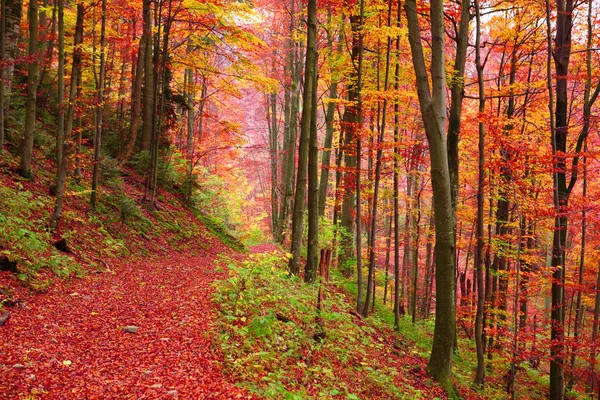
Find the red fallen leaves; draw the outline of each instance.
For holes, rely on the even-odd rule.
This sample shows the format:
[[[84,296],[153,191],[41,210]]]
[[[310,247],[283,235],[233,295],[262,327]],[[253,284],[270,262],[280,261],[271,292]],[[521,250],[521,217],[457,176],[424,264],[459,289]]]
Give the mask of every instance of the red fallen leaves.
[[[116,260],[109,261],[113,273],[93,274],[72,282],[56,282],[47,293],[33,294],[22,288],[15,288],[15,296],[24,301],[23,308],[11,310],[11,318],[0,330],[0,398],[15,398],[38,395],[42,398],[55,399],[159,399],[178,398],[221,399],[250,398],[246,392],[233,386],[222,374],[218,354],[213,348],[211,325],[213,313],[210,301],[211,283],[217,275],[213,264],[214,254],[194,257],[171,253],[160,259],[148,259],[131,264]],[[3,273],[0,277],[0,286],[15,285],[9,275]],[[140,328],[135,334],[124,332],[123,326],[134,325]],[[214,245],[213,251],[226,251],[221,245]]]

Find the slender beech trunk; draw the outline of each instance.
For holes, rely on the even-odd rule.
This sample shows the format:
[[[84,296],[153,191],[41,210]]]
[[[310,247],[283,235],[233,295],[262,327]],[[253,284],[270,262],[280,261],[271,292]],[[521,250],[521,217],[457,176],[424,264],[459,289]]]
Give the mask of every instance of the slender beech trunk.
[[[295,193],[292,223],[291,248],[292,257],[289,263],[289,269],[292,274],[296,275],[300,275],[300,262],[303,232],[303,226],[304,212],[306,208],[307,179],[309,150],[311,135],[312,109],[316,78],[316,60],[317,54],[316,45],[316,7],[315,0],[310,0],[308,4],[309,16],[307,22],[308,27],[306,55],[302,114],[301,119],[300,140],[298,158],[298,170]],[[311,248],[311,253],[308,257],[313,259],[306,262],[314,262],[315,255],[318,258],[318,249]],[[317,260],[314,269],[316,271]],[[311,12],[315,13],[311,16]]]
[[[359,124],[358,112],[359,92],[358,69],[354,67],[351,71],[350,81],[347,93],[348,104],[345,109],[341,127],[344,138],[343,150],[345,166],[343,180],[343,186],[344,190],[341,213],[339,267],[345,277],[350,277],[352,273],[352,262],[354,254],[354,241],[356,205],[357,159],[359,154],[358,139],[359,134],[358,130]],[[352,36],[352,42],[351,57],[353,65],[359,65],[360,42],[360,17],[355,15],[350,17]]]
[[[0,65],[0,156],[2,155],[4,146],[5,130],[5,96],[6,94],[4,76],[5,67]],[[6,0],[1,0],[0,3],[0,60],[6,60],[6,54],[5,43],[6,37],[5,33],[6,29]]]
[[[445,390],[454,395],[452,384],[452,356],[454,348],[456,325],[455,280],[455,232],[456,224],[452,196],[452,184],[449,163],[446,126],[446,89],[444,39],[444,17],[443,2],[439,0],[431,0],[430,5],[431,31],[431,43],[432,47],[430,68],[431,78],[431,90],[421,39],[416,0],[407,0],[405,4],[413,65],[415,70],[420,108],[429,146],[434,204],[436,247],[436,317],[432,350],[427,369],[433,378],[440,383]]]
[[[150,151],[151,142],[154,123],[155,112],[154,101],[154,90],[153,41],[152,0],[143,0],[143,32],[142,39],[145,43],[144,60],[144,72],[143,105],[143,122],[141,150],[146,151]]]
[[[64,145],[65,129],[65,106],[64,97],[65,85],[64,83],[65,71],[64,28],[64,0],[57,0],[58,26],[58,65],[57,78],[58,82],[57,95],[58,117],[56,139],[56,152],[57,178],[60,174],[60,165],[63,159],[62,154]]]
[[[393,219],[388,215],[386,218],[386,224],[388,228],[386,247],[386,255],[385,268],[386,268],[385,272],[384,285],[383,304],[385,305],[387,302],[387,298],[389,282],[389,269],[390,265],[391,245],[393,233],[392,230],[392,225]],[[389,209],[388,212],[389,214]]]
[[[305,83],[304,96],[310,96],[308,120],[309,135],[307,160],[308,164],[308,233],[307,260],[304,272],[304,281],[310,283],[315,283],[319,261],[319,244],[318,240],[319,230],[319,209],[318,205],[319,191],[318,156],[317,107],[318,57],[316,37],[317,29],[317,11],[316,0],[309,0],[307,7],[307,51],[305,80],[311,80]],[[302,129],[305,130],[305,115],[303,111]],[[306,101],[303,106],[307,106]]]
[[[73,124],[75,113],[75,103],[80,91],[80,83],[83,48],[82,49],[84,25],[84,5],[80,3],[77,6],[77,12],[75,29],[73,57],[69,93],[68,106],[65,121],[65,130],[63,140],[71,137],[73,129]],[[62,152],[62,159],[60,163],[60,167],[57,172],[56,185],[56,201],[49,225],[51,231],[56,230],[62,214],[66,179],[68,170],[69,148],[65,146]]]
[[[584,110],[582,134],[585,135],[584,142],[584,154],[587,154],[587,135],[590,129],[591,111],[591,106],[590,102],[592,85],[591,79],[592,75],[591,57],[592,51],[592,23],[593,1],[589,0],[588,4],[587,27],[587,38],[586,69],[587,75],[584,96]],[[582,304],[582,293],[584,282],[587,224],[587,211],[585,205],[582,211],[581,242],[581,247],[579,264],[576,309],[576,313],[573,343],[578,343],[581,335],[584,307]],[[583,184],[582,193],[583,199],[586,199],[587,193],[587,157],[583,156]],[[576,361],[576,351],[572,350],[570,365],[573,371]],[[575,377],[571,375],[568,386],[572,387]],[[594,93],[595,97],[598,94]]]
[[[21,144],[20,174],[24,177],[31,178],[32,174],[31,166],[36,116],[36,103],[37,91],[38,69],[39,60],[38,59],[38,0],[31,0],[28,9],[29,31],[29,36],[28,54],[30,58],[28,68],[26,109],[24,133]]]
[[[475,324],[475,336],[477,359],[477,369],[474,384],[483,386],[485,379],[484,339],[483,332],[483,328],[484,322],[483,317],[485,301],[485,288],[483,282],[483,261],[484,239],[484,196],[485,174],[485,127],[484,120],[485,104],[486,100],[485,95],[485,86],[483,72],[484,67],[481,58],[481,22],[480,5],[479,0],[475,0],[476,20],[476,35],[475,50],[476,65],[478,81],[479,110],[478,137],[478,176],[477,199],[476,247],[474,260],[476,273],[477,291],[477,302]]]
[[[106,0],[102,0],[101,30],[100,39],[100,61],[98,77],[96,83],[96,98],[95,115],[96,123],[94,133],[94,158],[90,204],[93,209],[95,209],[97,201],[98,184],[100,169],[100,164],[102,144],[104,96],[105,74],[106,28]]]
[[[358,55],[357,78],[357,122],[358,122],[355,133],[356,135],[356,205],[356,257],[357,279],[357,305],[356,309],[359,313],[362,307],[363,293],[362,260],[362,220],[361,179],[361,174],[362,152],[361,148],[362,142],[362,130],[363,120],[362,116],[363,108],[362,99],[363,59],[363,54],[364,50],[363,43],[364,36],[363,32],[364,24],[364,0],[359,0],[359,14],[357,19],[356,17],[358,36]]]
[[[159,158],[160,138],[162,134],[163,124],[163,119],[165,115],[165,98],[169,80],[167,73],[167,62],[169,55],[169,43],[171,28],[173,20],[173,4],[172,0],[168,0],[167,13],[167,17],[164,26],[159,26],[158,32],[155,35],[155,63],[158,67],[158,71],[156,77],[154,92],[155,97],[154,103],[156,106],[156,116],[153,120],[153,124],[151,144],[151,164],[148,185],[148,190],[150,193],[149,205],[154,208],[158,186],[158,170]],[[156,14],[156,20],[160,21],[162,13],[162,3]],[[161,38],[161,27],[165,30],[162,34],[162,51],[159,51],[160,47],[159,43]]]
[[[396,96],[394,100],[394,150],[393,173],[393,199],[394,241],[394,329],[399,332],[401,314],[400,291],[400,230],[399,225],[400,221],[399,214],[399,184],[400,152],[399,141],[400,143],[399,120],[400,99]],[[399,34],[396,38],[395,48],[396,52],[396,62],[394,74],[394,91],[398,94],[399,86],[400,48],[400,37]],[[396,26],[398,29],[401,24],[401,5],[399,1],[397,9]]]
[[[417,293],[418,287],[418,268],[419,246],[420,230],[421,208],[421,203],[420,196],[422,188],[419,187],[420,183],[420,179],[417,175],[416,180],[413,202],[412,202],[415,207],[416,216],[414,218],[414,226],[413,235],[411,239],[413,242],[413,247],[411,265],[412,263],[412,271],[411,275],[412,281],[411,310],[412,323],[415,324],[417,319],[417,303],[418,297]]]
[[[430,310],[432,286],[433,279],[432,278],[433,273],[432,266],[434,265],[433,254],[433,232],[434,228],[433,211],[433,203],[429,212],[429,219],[427,231],[427,236],[425,268],[424,286],[425,290],[425,294],[423,298],[421,309],[421,315],[423,319],[428,319]]]
[[[556,212],[553,240],[551,266],[553,270],[552,293],[551,329],[550,400],[562,399],[564,395],[564,316],[565,250],[567,243],[568,210],[569,197],[577,179],[577,167],[582,146],[588,133],[584,128],[578,136],[575,152],[571,167],[567,166],[567,141],[569,130],[568,123],[569,109],[568,86],[569,66],[571,51],[571,35],[573,23],[574,0],[556,0],[556,32],[554,42],[556,46],[552,49],[549,2],[547,3],[548,45],[548,89],[552,92],[552,78],[550,63],[554,60],[556,80],[555,84],[556,94],[556,104],[553,104],[554,98],[550,97],[549,107],[552,115],[551,122],[551,142],[554,159],[553,164],[554,204]],[[598,95],[599,85],[590,100],[584,104],[585,108],[591,107]],[[571,172],[569,179],[567,171]]]
[[[500,330],[506,328],[508,279],[508,249],[510,245],[508,237],[512,230],[510,222],[510,212],[509,189],[512,179],[512,162],[513,156],[511,147],[502,142],[500,150],[502,162],[500,168],[500,180],[496,213],[496,234],[501,244],[497,250],[492,264],[493,278],[491,302],[492,311],[490,325],[495,323],[497,328],[496,335],[489,335],[487,347],[491,349],[496,341],[501,335]],[[516,80],[517,64],[517,37],[515,41],[510,57],[509,88],[508,105],[505,112],[507,120],[511,121],[515,113],[515,96],[512,88]],[[503,127],[504,139],[508,141],[514,125],[510,122]],[[487,358],[493,357],[491,351]],[[501,346],[497,342],[496,346]]]
[[[9,112],[10,97],[12,89],[12,82],[14,74],[15,64],[19,52],[18,43],[21,38],[20,23],[21,25],[23,3],[22,0],[3,0],[4,8],[2,12],[3,25],[2,30],[4,35],[2,42],[4,46],[4,53],[2,58],[5,62],[2,68],[3,86],[3,111],[2,109],[4,132],[6,133],[9,128],[8,120]]]
[[[271,191],[270,195],[271,199],[271,227],[272,235],[275,236],[280,230],[278,224],[280,223],[279,208],[280,203],[279,196],[280,191],[279,186],[279,132],[277,120],[277,93],[266,94],[267,121],[269,134],[270,171],[270,175]],[[276,72],[275,67],[275,59],[277,55],[276,51],[273,52],[272,71],[274,76]]]
[[[296,44],[294,38],[296,21],[295,8],[295,0],[291,0],[290,5],[290,17],[289,36],[287,40],[287,49],[286,72],[291,80],[291,84],[285,88],[285,102],[284,143],[281,163],[283,167],[283,192],[281,201],[280,212],[279,232],[275,235],[274,239],[280,243],[283,243],[288,230],[290,215],[292,211],[294,192],[296,157],[299,101],[300,91],[299,89],[302,67],[296,55]]]
[[[595,291],[594,310],[592,327],[591,338],[591,345],[589,370],[588,371],[589,376],[587,384],[587,393],[594,393],[595,390],[596,378],[597,373],[595,368],[596,364],[597,346],[597,342],[600,323],[600,264],[598,267],[597,280],[595,286]]]
[[[142,85],[144,81],[144,77],[145,55],[148,42],[145,35],[141,36],[139,43],[135,71],[131,93],[131,118],[129,131],[129,135],[123,150],[120,156],[119,164],[122,166],[126,164],[131,157],[138,136],[138,132],[141,120],[142,104]]]
[[[333,125],[336,106],[335,100],[338,96],[338,72],[332,69],[331,74],[331,81],[329,87],[329,99],[325,116],[326,128],[326,132],[324,142],[324,147],[321,162],[321,170],[319,192],[319,216],[324,216],[326,206],[327,192],[329,185],[329,175],[331,159],[331,153],[333,141],[334,125]],[[328,49],[330,53],[330,60],[334,59],[333,48],[334,37],[329,29],[327,31],[327,37]],[[328,22],[331,23],[331,8],[328,11]],[[338,54],[341,50],[341,41],[338,41]]]
[[[383,103],[381,121],[379,127],[379,136],[377,140],[377,148],[375,166],[375,172],[371,218],[371,223],[369,241],[369,263],[366,300],[361,314],[366,317],[369,313],[369,307],[375,297],[374,293],[375,287],[375,271],[376,265],[375,258],[376,249],[375,249],[378,206],[379,190],[381,175],[381,171],[386,122],[387,97],[385,97]],[[386,60],[384,82],[384,92],[387,93],[389,82],[391,47],[392,39],[389,35],[387,39]],[[391,28],[392,0],[388,0],[388,7],[387,26]]]

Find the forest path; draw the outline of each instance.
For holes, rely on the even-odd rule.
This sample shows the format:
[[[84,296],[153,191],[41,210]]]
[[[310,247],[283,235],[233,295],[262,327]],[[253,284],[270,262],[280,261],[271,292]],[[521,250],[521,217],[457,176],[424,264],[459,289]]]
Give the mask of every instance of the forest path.
[[[109,261],[110,269],[100,274],[89,274],[85,278],[54,283],[46,293],[32,294],[24,288],[12,296],[22,301],[22,306],[11,308],[9,320],[0,329],[0,399],[38,398],[75,399],[210,399],[249,398],[248,394],[227,382],[219,363],[219,354],[214,345],[211,329],[215,306],[211,304],[212,282],[221,274],[215,270],[215,248],[213,253],[195,256],[176,253],[169,256],[132,262]],[[139,327],[135,334],[125,331],[126,326]]]

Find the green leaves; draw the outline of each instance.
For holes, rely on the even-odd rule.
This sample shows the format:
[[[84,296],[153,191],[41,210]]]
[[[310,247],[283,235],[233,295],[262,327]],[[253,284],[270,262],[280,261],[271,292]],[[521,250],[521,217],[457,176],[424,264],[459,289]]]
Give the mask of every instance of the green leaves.
[[[372,394],[377,393],[377,398],[391,398],[402,391],[395,386],[394,377],[398,374],[395,368],[384,365],[369,352],[381,345],[372,338],[374,330],[368,326],[357,326],[350,311],[351,307],[344,296],[326,288],[326,292],[319,317],[322,327],[317,326],[316,319],[317,285],[309,285],[296,278],[291,279],[287,271],[287,257],[276,253],[266,253],[258,255],[251,255],[241,262],[225,258],[220,260],[220,265],[229,265],[229,278],[216,283],[214,299],[220,310],[219,329],[223,334],[218,338],[227,361],[225,367],[243,386],[262,397],[280,399],[304,399],[308,398],[339,399],[373,398]],[[315,334],[320,328],[325,334],[324,340],[315,341]]]
[[[9,261],[16,262],[19,268],[18,279],[34,284],[40,270],[45,267],[52,271],[61,278],[65,278],[80,270],[79,264],[71,258],[61,254],[49,244],[51,240],[50,234],[45,230],[39,228],[46,225],[41,221],[47,221],[48,215],[46,209],[47,199],[43,197],[35,198],[31,192],[23,190],[16,190],[9,187],[1,187],[0,192],[0,254],[7,257]]]

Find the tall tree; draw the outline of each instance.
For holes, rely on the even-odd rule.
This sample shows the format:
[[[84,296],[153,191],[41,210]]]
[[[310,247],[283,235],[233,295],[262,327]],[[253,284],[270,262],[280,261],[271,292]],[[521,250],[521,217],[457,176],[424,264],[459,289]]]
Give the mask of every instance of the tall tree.
[[[331,71],[331,79],[329,87],[329,99],[325,116],[326,129],[326,133],[324,141],[321,163],[321,168],[319,192],[319,215],[323,216],[325,212],[327,195],[327,191],[329,186],[329,176],[334,129],[334,121],[336,106],[335,100],[338,98],[338,89],[339,73],[332,65],[334,58],[337,54],[334,55],[334,37],[331,26],[327,31],[327,40],[329,55],[329,59]],[[331,7],[328,11],[328,24],[331,25]],[[341,50],[342,41],[338,40],[337,52],[339,53]]]
[[[2,16],[3,24],[2,28],[4,51],[1,59],[5,61],[2,66],[3,87],[2,96],[3,109],[2,114],[4,119],[3,123],[5,133],[9,127],[8,123],[10,96],[12,89],[12,82],[14,74],[15,64],[19,50],[18,47],[19,40],[21,37],[20,27],[22,16],[22,12],[23,4],[22,0],[4,0],[4,7],[2,11]]]
[[[26,111],[24,133],[21,145],[21,151],[20,174],[24,177],[30,178],[32,174],[31,168],[36,114],[36,104],[38,77],[38,4],[38,0],[31,0],[28,9],[29,31],[29,35],[28,53],[30,58],[28,67],[27,90]]]
[[[309,0],[307,8],[307,41],[305,65],[303,100],[298,157],[298,167],[292,219],[291,251],[292,255],[289,264],[291,274],[299,275],[300,269],[300,255],[302,244],[304,212],[306,208],[307,181],[309,150],[311,139],[311,131],[313,108],[317,106],[313,102],[316,89],[317,57],[316,40],[316,0]],[[318,262],[318,244],[314,237],[309,237],[309,246],[313,240],[307,259],[307,269],[314,267],[315,273]],[[313,198],[314,192],[310,197],[314,203],[318,202],[318,197]],[[313,226],[310,233],[315,234],[314,229],[319,229]],[[317,203],[310,206],[318,207]],[[312,184],[316,184],[313,177]],[[312,212],[318,212],[317,208]],[[316,275],[311,278],[314,281]],[[307,275],[306,279],[311,279]]]
[[[0,156],[3,153],[5,133],[5,92],[4,71],[5,69],[4,65],[0,65]],[[6,11],[6,0],[1,0],[0,3],[0,60],[4,61],[6,52],[5,47]]]
[[[278,242],[283,243],[289,224],[289,219],[293,204],[295,175],[297,140],[297,128],[300,90],[299,89],[302,67],[302,63],[298,61],[296,46],[296,42],[294,38],[296,26],[295,0],[291,0],[290,5],[290,11],[289,32],[286,41],[286,59],[284,72],[288,81],[284,87],[284,133],[282,159],[283,172],[282,180],[283,192],[281,197],[280,214],[280,221],[278,224],[279,231],[274,235]]]
[[[475,0],[476,24],[476,34],[475,51],[479,98],[478,149],[478,171],[477,204],[476,241],[475,260],[477,299],[475,326],[475,336],[477,359],[477,370],[474,382],[477,385],[483,385],[485,380],[484,337],[484,317],[485,286],[483,283],[483,261],[484,239],[484,212],[485,156],[485,125],[483,121],[483,114],[485,110],[485,86],[483,72],[483,63],[481,59],[481,12],[479,0]]]
[[[150,151],[151,142],[154,125],[155,109],[154,104],[155,94],[153,56],[153,32],[152,9],[152,0],[143,0],[143,30],[142,39],[145,43],[144,60],[144,79],[143,96],[142,100],[143,104],[143,122],[141,150]]]
[[[379,128],[375,166],[374,190],[373,194],[370,231],[369,240],[369,259],[368,274],[366,298],[362,313],[366,317],[369,313],[369,308],[374,297],[375,279],[375,269],[376,265],[375,260],[375,244],[379,191],[383,152],[383,145],[385,134],[387,112],[388,100],[385,96],[382,107],[382,114]],[[385,73],[384,80],[384,93],[387,93],[389,81],[392,36],[387,36]],[[391,28],[392,10],[392,0],[388,0],[387,26]]]
[[[455,220],[451,189],[452,188],[447,147],[446,118],[446,91],[444,37],[444,15],[443,2],[439,0],[430,1],[431,61],[430,67],[431,81],[431,90],[422,44],[416,0],[408,0],[405,4],[413,65],[415,71],[420,108],[429,146],[434,207],[436,248],[436,317],[432,350],[428,365],[428,371],[448,392],[453,393],[452,380],[452,362],[456,325],[455,282]]]
[[[143,34],[139,41],[134,77],[131,90],[131,116],[128,136],[123,150],[119,156],[120,160],[119,161],[120,165],[125,165],[129,160],[133,151],[138,136],[138,132],[141,118],[142,108],[142,88],[144,80],[145,55],[147,44],[148,44],[146,38]]]
[[[84,26],[84,5],[80,3],[77,6],[77,10],[73,52],[71,70],[71,74],[67,112],[65,118],[65,129],[63,137],[63,141],[72,136],[73,125],[75,114],[75,104],[80,88],[83,48],[82,49]],[[68,167],[67,165],[69,157],[69,146],[64,146],[62,152],[56,179],[56,200],[54,209],[49,224],[50,230],[54,231],[57,227],[61,217],[63,208],[64,196]]]
[[[106,33],[106,0],[101,0],[101,22],[100,45],[100,58],[99,71],[95,74],[96,90],[95,120],[94,139],[94,158],[92,184],[90,202],[91,207],[95,208],[97,199],[98,183],[100,168],[100,162],[102,146],[103,116],[104,101],[105,71]]]

